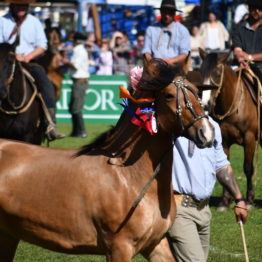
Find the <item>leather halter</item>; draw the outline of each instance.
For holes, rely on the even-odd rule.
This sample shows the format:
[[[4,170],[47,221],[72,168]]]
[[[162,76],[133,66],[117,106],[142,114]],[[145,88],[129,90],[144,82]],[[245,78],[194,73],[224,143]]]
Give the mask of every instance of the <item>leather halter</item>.
[[[203,109],[203,105],[200,98],[198,96],[196,91],[192,88],[185,84],[184,79],[185,81],[185,77],[180,79],[174,80],[172,82],[177,88],[177,112],[182,130],[182,134],[183,133],[189,128],[197,121],[203,118],[208,118],[208,117],[205,113],[201,115],[198,114],[194,109],[188,95],[188,91],[190,91],[195,96],[199,103]],[[187,125],[184,124],[182,112],[183,112],[183,110],[181,106],[181,90],[182,92],[184,97],[184,101],[186,105],[186,107],[191,113],[194,117],[194,119],[190,121]]]

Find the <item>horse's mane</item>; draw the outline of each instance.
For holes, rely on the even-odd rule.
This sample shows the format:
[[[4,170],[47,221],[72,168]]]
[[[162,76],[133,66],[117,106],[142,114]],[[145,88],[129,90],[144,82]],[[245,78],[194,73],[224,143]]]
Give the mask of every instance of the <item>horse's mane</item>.
[[[114,125],[111,129],[108,130],[103,133],[96,138],[89,144],[86,145],[81,148],[80,149],[75,155],[76,157],[87,154],[90,152],[91,152],[92,149],[97,148],[103,144],[107,138],[111,136],[112,133],[114,133],[115,129]]]
[[[217,66],[218,60],[218,54],[216,53],[209,53],[205,58],[201,66],[201,73],[204,77],[209,77],[213,69]]]
[[[181,72],[181,67],[168,64],[168,63],[161,59],[153,58],[150,62],[150,64],[154,66],[156,69],[156,71],[153,77],[152,76],[147,74],[143,74],[142,78],[139,82],[138,85],[138,89],[142,91],[155,91],[163,89],[165,87],[170,84],[176,75]]]

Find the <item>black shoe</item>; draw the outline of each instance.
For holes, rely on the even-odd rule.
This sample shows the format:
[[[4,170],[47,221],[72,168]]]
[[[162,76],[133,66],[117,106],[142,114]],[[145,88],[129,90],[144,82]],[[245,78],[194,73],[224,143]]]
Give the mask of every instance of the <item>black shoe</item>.
[[[86,133],[82,133],[78,134],[73,133],[69,136],[73,137],[82,138],[86,138],[87,136],[87,134]]]

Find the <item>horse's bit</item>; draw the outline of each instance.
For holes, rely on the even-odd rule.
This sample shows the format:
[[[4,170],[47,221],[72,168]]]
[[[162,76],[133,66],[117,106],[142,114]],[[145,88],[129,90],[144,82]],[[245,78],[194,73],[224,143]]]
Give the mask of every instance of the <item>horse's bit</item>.
[[[201,100],[198,96],[196,91],[187,85],[186,85],[184,81],[186,79],[182,78],[181,79],[173,80],[172,82],[177,88],[177,112],[182,129],[182,132],[184,132],[189,128],[197,121],[203,118],[207,118],[208,117],[205,113],[201,115],[198,114],[194,109],[189,99],[188,92],[186,91],[190,91],[195,96],[199,103],[202,108],[203,108],[203,106]],[[190,121],[186,126],[184,123],[182,113],[183,110],[181,106],[181,90],[184,96],[184,101],[188,110],[191,112],[194,117],[194,119]]]

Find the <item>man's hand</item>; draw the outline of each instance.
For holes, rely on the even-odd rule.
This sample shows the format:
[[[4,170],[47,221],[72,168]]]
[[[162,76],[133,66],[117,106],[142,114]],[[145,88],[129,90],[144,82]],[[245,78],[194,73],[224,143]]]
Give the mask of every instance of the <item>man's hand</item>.
[[[32,59],[32,55],[30,54],[26,55],[22,54],[16,54],[16,59],[21,62],[29,63]]]
[[[237,203],[234,208],[234,212],[236,217],[236,220],[239,224],[240,220],[244,223],[246,222],[248,215],[247,207],[245,201],[241,201]]]

